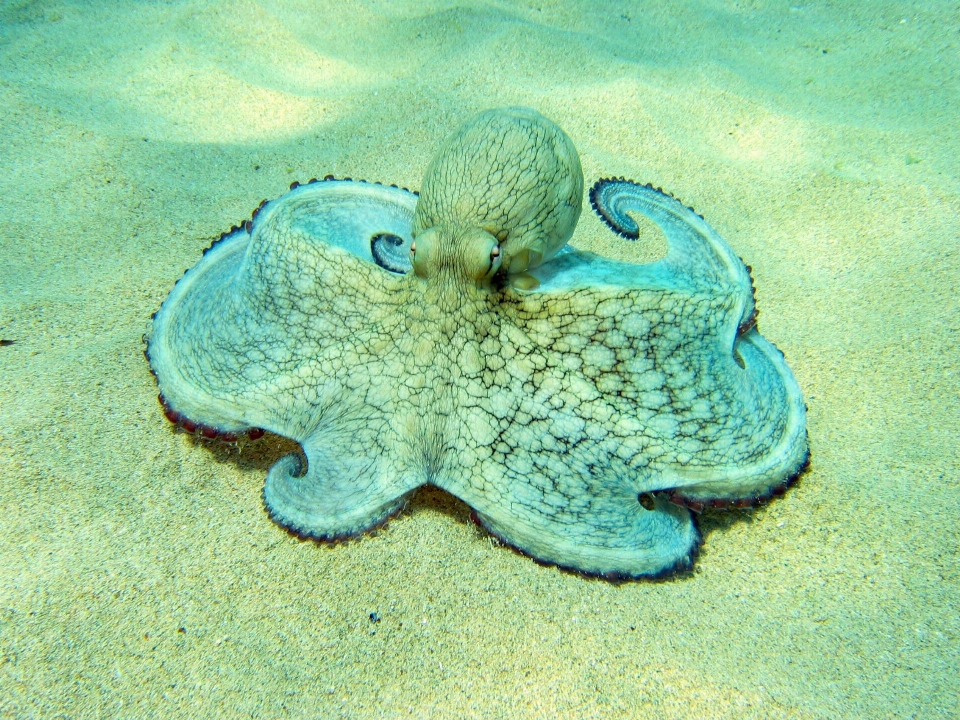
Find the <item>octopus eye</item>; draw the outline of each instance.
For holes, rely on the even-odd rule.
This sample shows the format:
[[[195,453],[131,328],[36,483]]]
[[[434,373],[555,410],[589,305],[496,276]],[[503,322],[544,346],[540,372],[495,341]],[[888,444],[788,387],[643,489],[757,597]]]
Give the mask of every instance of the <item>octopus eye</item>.
[[[415,241],[411,243],[410,249],[410,253],[411,259],[415,256],[416,250],[416,243]]]
[[[496,244],[490,252],[490,268],[487,275],[492,275],[498,271],[502,260],[500,246]]]

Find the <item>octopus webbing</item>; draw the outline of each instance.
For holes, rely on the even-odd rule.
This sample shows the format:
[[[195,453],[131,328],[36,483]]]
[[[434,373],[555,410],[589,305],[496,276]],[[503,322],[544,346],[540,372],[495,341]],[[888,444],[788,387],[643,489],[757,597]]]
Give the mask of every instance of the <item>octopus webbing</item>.
[[[449,138],[430,163],[419,195],[397,187],[331,178],[302,185],[257,209],[253,218],[223,236],[177,283],[148,328],[147,353],[168,418],[196,434],[229,439],[266,430],[299,442],[304,454],[282,457],[269,471],[262,496],[271,519],[300,536],[331,540],[359,535],[401,511],[412,491],[428,482],[462,499],[488,531],[533,558],[587,574],[617,579],[659,575],[690,566],[701,538],[690,509],[748,506],[781,492],[803,468],[808,458],[804,398],[782,354],[758,333],[750,272],[732,249],[700,216],[660,190],[623,180],[601,180],[590,192],[592,204],[615,232],[636,235],[629,212],[644,214],[661,228],[669,245],[666,257],[646,265],[619,262],[567,247],[580,215],[584,186],[577,150],[561,129],[532,109],[512,108],[482,112]]]

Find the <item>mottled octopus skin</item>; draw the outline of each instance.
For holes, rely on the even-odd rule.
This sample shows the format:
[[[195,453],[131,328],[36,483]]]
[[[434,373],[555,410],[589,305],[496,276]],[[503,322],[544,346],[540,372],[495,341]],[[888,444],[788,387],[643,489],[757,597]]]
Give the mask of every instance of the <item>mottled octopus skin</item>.
[[[176,413],[227,433],[257,426],[298,441],[307,459],[282,457],[269,472],[263,495],[272,519],[301,535],[329,539],[355,535],[380,523],[403,506],[409,492],[429,482],[466,501],[487,529],[533,558],[590,574],[616,578],[654,576],[691,565],[700,537],[689,510],[669,501],[678,495],[696,501],[762,497],[797,474],[807,457],[803,396],[781,354],[745,320],[755,313],[749,273],[730,248],[699,216],[659,191],[637,186],[617,191],[624,209],[644,213],[664,230],[670,251],[661,261],[637,266],[571,250],[526,269],[540,284],[528,292],[511,286],[495,238],[477,227],[471,207],[446,201],[442,184],[424,186],[423,193],[441,220],[417,231],[413,271],[399,276],[373,263],[369,243],[380,233],[412,238],[414,197],[403,190],[336,180],[303,186],[262,208],[249,229],[238,230],[216,245],[177,283],[148,330],[148,356],[164,399]],[[518,176],[504,196],[522,194],[528,180]],[[505,222],[506,244],[521,224]],[[518,164],[533,148],[515,146]]]

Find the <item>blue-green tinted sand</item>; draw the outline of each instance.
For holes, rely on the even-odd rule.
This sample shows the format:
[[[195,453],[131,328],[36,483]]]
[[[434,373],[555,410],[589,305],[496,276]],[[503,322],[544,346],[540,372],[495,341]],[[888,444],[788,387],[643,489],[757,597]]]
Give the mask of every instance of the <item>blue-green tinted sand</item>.
[[[958,591],[960,287],[960,125],[960,28],[954,3],[672,3],[260,3],[80,4],[20,1],[0,8],[0,189],[0,340],[0,402],[0,717],[428,717],[715,718],[954,717],[960,712]],[[812,466],[787,496],[751,513],[707,513],[698,520],[705,541],[694,572],[669,581],[610,584],[539,566],[493,543],[470,522],[468,509],[437,490],[425,490],[377,536],[333,547],[298,541],[269,521],[260,498],[265,471],[292,446],[272,436],[238,451],[173,432],[161,413],[140,340],[148,317],[210,242],[293,182],[331,173],[416,187],[440,139],[481,108],[513,104],[533,106],[562,126],[577,146],[587,181],[616,174],[663,187],[697,208],[753,268],[762,333],[784,351],[807,399]],[[573,243],[620,260],[657,258],[664,244],[647,226],[636,244],[616,237],[585,209]]]

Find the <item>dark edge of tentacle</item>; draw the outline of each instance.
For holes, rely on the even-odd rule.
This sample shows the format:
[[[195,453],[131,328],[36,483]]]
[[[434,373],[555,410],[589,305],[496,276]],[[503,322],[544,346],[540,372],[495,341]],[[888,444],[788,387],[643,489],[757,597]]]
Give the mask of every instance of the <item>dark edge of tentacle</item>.
[[[322,180],[312,179],[306,184],[311,184],[317,182],[342,181],[349,182],[354,182],[377,185],[402,190],[419,197],[419,191],[414,190],[392,183],[387,185],[379,181],[369,181],[361,179],[356,179],[348,177],[338,178],[331,174],[323,176]],[[294,189],[293,183],[290,189]],[[299,182],[295,184],[299,187]]]
[[[253,210],[249,219],[245,219],[219,235],[211,244],[202,251],[202,256],[206,254],[222,241],[240,231],[245,231],[248,235],[252,233],[255,221],[262,210],[270,201],[263,199]],[[312,178],[304,184],[297,181],[291,182],[290,191],[294,190],[304,185],[310,185],[315,183],[332,181],[353,182],[384,186],[382,182],[376,181],[356,180],[349,177],[337,178],[333,175],[329,174],[320,179]],[[419,197],[419,192],[391,183],[388,187],[399,189]],[[183,273],[184,275],[192,268],[187,268]]]
[[[244,230],[247,234],[251,234],[255,222],[260,212],[270,201],[263,199],[253,210],[249,219],[245,219],[219,235],[202,253],[204,255],[223,240],[240,230]],[[304,183],[293,181],[289,187],[290,192],[305,185],[310,185],[320,182],[338,181],[343,182],[353,182],[390,187],[408,192],[415,196],[419,197],[419,192],[394,184],[386,185],[378,181],[370,181],[348,177],[338,178],[330,173],[321,179],[313,178]]]
[[[742,320],[738,326],[737,333],[738,338],[751,329],[757,327],[757,322],[759,314],[759,310],[757,306],[756,297],[756,291],[755,282],[752,273],[753,268],[742,260],[744,259],[737,257],[746,269],[749,279],[750,277],[751,296],[753,300],[753,307],[750,315]]]
[[[593,573],[571,566],[540,558],[513,544],[486,526],[476,512],[471,508],[470,517],[475,526],[495,539],[499,544],[524,558],[528,558],[541,567],[555,567],[562,572],[584,578],[605,581],[615,585],[636,581],[669,581],[682,579],[692,574],[701,549],[703,537],[693,517],[692,519],[697,535],[696,539],[689,553],[672,566],[651,574],[632,574],[613,571],[605,573]]]
[[[708,500],[695,500],[684,497],[681,491],[667,489],[655,493],[675,504],[698,514],[706,510],[749,510],[764,504],[773,499],[783,497],[789,489],[797,485],[801,477],[809,468],[811,464],[811,452],[808,445],[806,457],[796,471],[782,483],[769,489],[764,493],[753,496],[738,498],[719,498]]]
[[[261,494],[262,508],[269,519],[289,536],[304,542],[312,542],[316,544],[331,547],[370,537],[374,537],[409,507],[411,493],[407,493],[402,502],[397,508],[370,526],[355,533],[344,533],[321,536],[302,531],[288,526],[270,510],[266,500],[265,487]]]
[[[641,184],[621,176],[615,177],[601,178],[594,183],[588,194],[591,206],[596,213],[613,232],[620,236],[630,240],[638,240],[639,234],[633,235],[624,231],[613,219],[609,211],[600,199],[600,192],[605,185],[615,183],[628,184],[656,191],[666,197],[676,201],[704,221],[704,217],[693,208],[671,193],[649,183]]]
[[[175,426],[175,430],[181,430],[199,439],[206,440],[216,440],[229,444],[234,444],[238,442],[247,440],[254,441],[263,437],[265,433],[264,429],[254,427],[238,432],[222,431],[215,427],[193,421],[181,413],[172,408],[161,393],[158,400],[163,410],[164,417]]]
[[[617,182],[628,182],[632,184],[637,184],[632,181],[626,181],[622,178],[601,178],[591,187],[588,194],[590,202],[592,208],[605,224],[616,234],[624,238],[632,241],[638,239],[640,233],[634,234],[628,233],[614,221],[607,207],[600,199],[600,192],[606,184]]]

